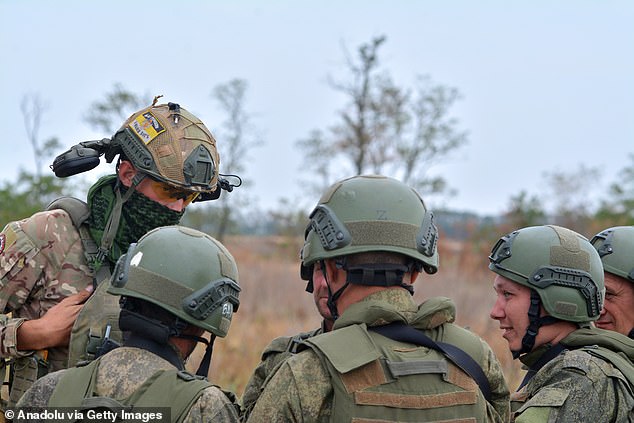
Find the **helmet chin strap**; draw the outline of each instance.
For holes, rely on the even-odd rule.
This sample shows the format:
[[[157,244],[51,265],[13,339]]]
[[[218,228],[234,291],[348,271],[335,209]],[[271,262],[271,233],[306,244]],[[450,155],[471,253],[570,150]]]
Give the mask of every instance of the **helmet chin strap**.
[[[530,352],[534,348],[535,340],[541,326],[552,324],[558,321],[555,317],[549,316],[540,317],[541,299],[538,293],[533,289],[531,289],[531,303],[528,311],[529,321],[529,325],[523,338],[522,339],[522,346],[519,350],[511,351],[514,359],[518,358],[523,354]]]
[[[98,250],[97,263],[98,268],[102,265],[104,259],[109,253],[117,233],[121,218],[123,204],[130,198],[138,185],[144,178],[145,174],[138,172],[133,178],[131,184],[126,193],[122,197],[120,188],[121,182],[118,178],[114,189],[115,197],[115,202],[112,211],[109,216],[105,226],[102,239],[101,244]]]
[[[336,302],[350,283],[348,281],[338,290],[334,293],[332,292],[330,284],[328,280],[326,269],[325,260],[320,260],[320,266],[328,291],[328,296],[327,305],[331,314],[333,321],[339,319],[339,313],[337,307]]]
[[[211,358],[213,350],[213,346],[216,336],[212,333],[209,341],[203,337],[199,336],[181,333],[187,323],[177,318],[175,322],[169,326],[157,320],[147,317],[135,310],[134,302],[130,303],[126,298],[123,303],[123,307],[120,314],[119,321],[120,328],[125,331],[132,331],[139,338],[144,338],[154,343],[158,347],[163,348],[163,351],[171,351],[167,348],[169,337],[176,337],[191,340],[205,344],[207,347],[198,369],[195,375],[207,377],[211,363]],[[172,361],[180,370],[182,363],[175,363]],[[164,359],[167,353],[163,352]],[[158,351],[159,356],[162,351]],[[182,360],[182,357],[177,360]]]
[[[180,334],[175,336],[180,338],[193,340],[204,344],[207,346],[202,360],[196,373],[197,376],[207,377],[211,363],[211,359],[212,355],[214,342],[217,337],[212,333],[209,341],[203,337],[192,335]]]

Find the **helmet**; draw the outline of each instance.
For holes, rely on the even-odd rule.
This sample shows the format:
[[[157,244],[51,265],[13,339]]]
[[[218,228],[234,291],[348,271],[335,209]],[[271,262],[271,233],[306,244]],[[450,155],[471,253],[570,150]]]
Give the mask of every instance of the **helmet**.
[[[377,175],[351,177],[335,183],[322,196],[309,217],[310,221],[305,234],[305,242],[301,252],[301,263],[302,279],[309,280],[310,268],[316,261],[358,253],[379,251],[400,253],[411,258],[420,263],[426,272],[432,274],[437,271],[439,258],[437,250],[438,232],[433,220],[433,215],[426,207],[422,199],[416,191],[398,180]]]
[[[238,273],[236,264],[232,256],[222,244],[208,235],[193,229],[180,226],[166,226],[152,230],[139,239],[138,243],[131,244],[128,252],[120,257],[111,278],[108,293],[141,299],[157,305],[186,322],[221,337],[227,336],[233,313],[238,309],[240,288],[238,284]]]
[[[599,255],[587,239],[574,231],[556,226],[549,225],[523,228],[502,237],[493,248],[490,257],[489,269],[515,282],[528,287],[537,292],[546,311],[554,318],[575,322],[587,322],[597,320],[602,307],[605,293],[603,269]]]
[[[207,194],[217,189],[219,159],[215,139],[201,120],[175,103],[169,103],[150,106],[137,112],[130,116],[112,138],[111,145],[105,155],[107,161],[111,162],[115,155],[122,152],[138,170],[174,187]]]
[[[602,231],[593,237],[591,242],[598,252],[602,260],[604,271],[626,279],[631,282],[634,282],[634,226],[617,226]]]

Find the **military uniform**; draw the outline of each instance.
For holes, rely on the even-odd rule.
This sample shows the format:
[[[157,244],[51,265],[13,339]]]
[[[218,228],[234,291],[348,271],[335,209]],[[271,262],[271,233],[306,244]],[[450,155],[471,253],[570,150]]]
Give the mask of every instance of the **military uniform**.
[[[455,316],[455,308],[450,299],[434,297],[417,307],[407,290],[391,289],[375,293],[350,306],[335,323],[333,331],[310,339],[305,343],[307,349],[286,360],[268,381],[249,418],[249,422],[321,421],[342,421],[341,414],[353,414],[357,411],[353,402],[371,404],[380,406],[368,406],[374,420],[392,421],[383,414],[385,406],[404,409],[413,421],[436,419],[454,419],[461,415],[480,416],[479,421],[507,421],[509,414],[509,394],[500,365],[490,348],[476,335],[451,323]],[[424,331],[433,340],[453,343],[470,354],[481,366],[489,381],[492,393],[491,403],[486,402],[474,381],[450,362],[442,374],[415,374],[401,378],[416,377],[415,392],[389,393],[391,383],[400,383],[399,377],[391,377],[385,371],[385,355],[400,355],[407,364],[409,353],[416,357],[424,357],[428,364],[441,365],[446,361],[440,352],[391,340],[376,334],[371,335],[374,344],[365,345],[338,339],[341,348],[335,350],[353,362],[365,354],[376,345],[389,347],[382,349],[383,356],[355,369],[355,364],[343,362],[327,352],[333,345],[329,340],[350,329],[381,325],[399,320]],[[438,393],[447,389],[453,391],[444,396]],[[343,384],[348,391],[349,397],[340,389]],[[463,421],[477,421],[466,416]]]
[[[245,388],[242,398],[242,419],[246,420],[251,412],[263,389],[267,380],[272,376],[280,365],[286,360],[298,352],[298,347],[302,341],[323,333],[323,324],[322,327],[311,331],[301,333],[294,336],[279,337],[273,340],[263,351],[260,364],[256,368]]]
[[[545,363],[543,358],[555,347],[543,346],[519,358],[527,367],[532,377],[520,390],[512,395],[513,416],[516,423],[541,421],[558,422],[634,422],[634,395],[631,384],[624,373],[633,372],[632,362],[620,355],[624,368],[624,372],[602,356],[601,352],[607,350],[627,356],[630,360],[634,359],[634,344],[626,337],[616,333],[593,328],[576,330],[560,341],[563,351]]]
[[[52,307],[68,296],[78,293],[92,283],[92,273],[86,262],[79,232],[74,226],[67,212],[59,209],[37,213],[27,219],[7,224],[0,235],[0,309],[5,313],[11,313],[11,318],[1,315],[0,326],[0,358],[5,359],[22,357],[32,355],[35,351],[17,351],[17,329],[25,320],[40,318]],[[51,372],[66,367],[68,352],[67,346],[48,349],[48,358]]]
[[[117,399],[128,397],[133,393],[150,377],[158,371],[173,369],[174,365],[168,361],[149,351],[140,348],[120,347],[103,356],[97,374],[96,393],[101,396]],[[194,402],[184,420],[185,423],[202,422],[239,422],[237,410],[225,393],[213,385],[203,390],[201,396]],[[69,369],[49,374],[36,382],[24,395],[18,403],[18,407],[46,407],[59,380]],[[156,406],[167,407],[171,404],[157,404]]]

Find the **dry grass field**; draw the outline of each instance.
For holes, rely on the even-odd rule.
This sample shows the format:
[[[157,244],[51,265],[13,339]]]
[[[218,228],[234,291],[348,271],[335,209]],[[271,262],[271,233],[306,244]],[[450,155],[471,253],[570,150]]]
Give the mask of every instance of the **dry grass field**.
[[[226,338],[216,340],[210,375],[211,381],[241,396],[252,371],[259,362],[261,352],[270,340],[278,336],[289,335],[317,327],[320,321],[310,294],[305,292],[305,282],[299,278],[299,262],[298,255],[302,240],[277,237],[231,237],[224,242],[238,263],[242,291],[240,309],[234,316],[230,332]],[[487,341],[497,355],[502,364],[511,390],[516,388],[523,375],[519,362],[513,361],[496,323],[487,316],[495,299],[492,287],[492,274],[488,269],[487,251],[477,251],[471,245],[450,241],[440,241],[440,271],[432,276],[424,274],[416,283],[415,299],[421,302],[430,296],[447,296],[454,300],[458,308],[457,324],[469,328]],[[203,352],[200,346],[188,364],[189,369],[196,369]]]

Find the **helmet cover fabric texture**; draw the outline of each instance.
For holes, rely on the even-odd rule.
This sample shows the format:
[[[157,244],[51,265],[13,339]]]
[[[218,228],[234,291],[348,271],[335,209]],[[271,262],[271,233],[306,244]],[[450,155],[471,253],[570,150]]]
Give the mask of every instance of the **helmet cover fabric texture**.
[[[603,269],[599,255],[586,238],[569,229],[553,225],[543,225],[523,228],[512,232],[502,237],[494,246],[490,256],[490,270],[515,282],[535,290],[538,294],[546,311],[553,317],[563,320],[582,323],[597,320],[603,304],[605,293]]]
[[[334,184],[324,193],[310,216],[311,221],[306,231],[304,245],[302,249],[302,266],[307,267],[319,260],[329,259],[358,253],[383,251],[402,254],[422,263],[424,270],[428,273],[436,273],[439,264],[437,247],[438,232],[433,220],[433,214],[428,210],[419,194],[413,189],[398,180],[378,175],[363,175],[345,179]]]
[[[229,251],[219,242],[210,236],[194,229],[181,226],[167,226],[150,231],[129,248],[128,252],[120,258],[111,279],[108,292],[112,294],[136,298],[153,303],[186,322],[221,337],[227,336],[233,314],[239,307],[239,283],[237,266]]]
[[[154,178],[175,187],[197,192],[212,192],[217,189],[219,165],[220,161],[215,138],[201,120],[177,104],[170,103],[150,106],[131,115],[113,137],[113,142],[121,147],[122,151],[137,169],[150,175]]]
[[[634,226],[618,226],[602,230],[592,238],[591,242],[599,253],[605,271],[625,279],[634,284]]]

